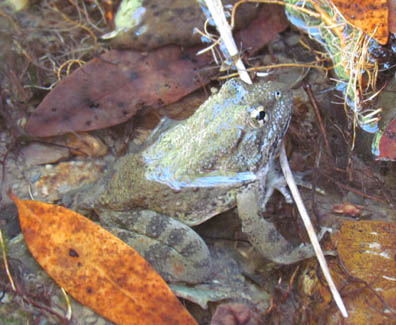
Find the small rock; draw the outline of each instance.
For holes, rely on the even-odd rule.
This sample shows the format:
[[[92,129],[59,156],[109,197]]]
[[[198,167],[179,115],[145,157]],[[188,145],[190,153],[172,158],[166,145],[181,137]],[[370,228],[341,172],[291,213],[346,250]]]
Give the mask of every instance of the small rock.
[[[47,168],[42,170],[40,179],[33,185],[34,194],[44,198],[50,201],[54,201],[59,199],[61,195],[71,190],[77,189],[86,184],[93,182],[101,175],[105,165],[104,161],[81,161],[77,162],[71,161],[73,162],[62,162],[52,168]]]
[[[294,33],[285,39],[287,46],[291,47],[294,46],[298,45],[301,37],[300,36],[299,34],[294,34]]]
[[[42,165],[52,163],[58,162],[62,159],[67,159],[70,155],[70,151],[66,148],[61,147],[54,145],[49,145],[38,143],[31,143],[31,144],[22,149],[20,154],[23,158],[28,166]]]
[[[231,303],[227,304],[223,304],[218,307],[211,321],[210,325],[238,325],[242,324],[251,325],[258,325],[259,323],[258,315],[251,309],[246,304],[238,303]]]

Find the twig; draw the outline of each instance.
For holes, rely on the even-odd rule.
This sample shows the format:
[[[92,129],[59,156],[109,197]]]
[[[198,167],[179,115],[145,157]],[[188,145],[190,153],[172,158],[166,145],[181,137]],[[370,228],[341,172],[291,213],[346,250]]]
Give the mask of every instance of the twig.
[[[275,64],[256,67],[252,67],[247,69],[248,72],[253,72],[251,71],[257,72],[257,76],[258,75],[258,71],[263,71],[272,69],[285,68],[313,68],[326,71],[326,72],[332,69],[333,67],[328,68],[312,63],[305,64],[301,63],[282,63],[278,64]],[[232,78],[237,76],[239,74],[237,73],[234,73],[219,77],[216,79],[220,80]]]
[[[6,273],[10,283],[13,291],[16,291],[16,288],[12,277],[10,273],[7,258],[6,251],[2,233],[1,228],[0,230],[0,241],[2,249],[3,260],[5,268]]]
[[[314,229],[298,190],[288,163],[285,148],[283,143],[281,147],[280,158],[280,162],[282,170],[287,182],[298,209],[303,221],[312,245],[320,265],[325,278],[328,283],[331,292],[333,296],[334,300],[342,314],[346,319],[348,315],[346,308],[338,291],[332,278],[325,258]]]
[[[326,150],[329,157],[332,161],[334,164],[334,159],[331,151],[327,136],[326,137],[326,132],[324,127],[322,118],[320,114],[319,109],[316,102],[311,89],[310,85],[306,82],[303,87],[307,94],[310,99],[312,105],[314,109],[315,115],[318,121],[320,129],[323,139],[325,143]]]
[[[67,76],[70,74],[71,68],[74,63],[79,64],[80,67],[84,65],[86,63],[82,60],[78,59],[69,59],[61,64],[57,71],[57,76],[59,81],[60,80],[62,79],[61,73],[62,75],[62,71],[67,65],[66,76]]]
[[[244,65],[244,64],[239,56],[239,52],[233,38],[231,28],[228,22],[227,22],[222,4],[220,0],[204,0],[210,12],[227,50],[232,58],[237,58],[235,65],[239,73],[241,80],[249,84],[252,84],[252,81]]]
[[[68,295],[64,289],[63,287],[60,287],[63,294],[65,298],[67,307],[66,319],[70,321],[72,316],[72,307],[70,299]]]
[[[346,190],[354,193],[362,197],[385,204],[389,204],[386,201],[378,197],[367,194],[357,189],[337,181],[332,177],[325,173],[321,175],[323,175],[331,181],[335,183],[337,186],[341,187]]]

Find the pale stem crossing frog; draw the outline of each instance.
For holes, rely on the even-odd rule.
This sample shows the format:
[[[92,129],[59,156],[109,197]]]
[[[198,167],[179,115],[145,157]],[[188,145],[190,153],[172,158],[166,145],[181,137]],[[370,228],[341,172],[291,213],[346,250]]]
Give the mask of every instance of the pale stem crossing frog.
[[[272,172],[273,160],[291,119],[293,102],[292,92],[283,84],[261,81],[249,86],[236,78],[228,81],[199,108],[194,115],[161,134],[156,141],[139,153],[129,154],[118,160],[108,173],[82,195],[82,201],[76,203],[95,210],[99,214],[101,223],[111,228],[114,233],[134,247],[169,281],[199,282],[207,278],[210,271],[210,255],[206,244],[189,226],[197,225],[222,212],[237,206],[248,235],[252,234],[254,246],[261,240],[254,229],[271,229],[263,232],[263,242],[273,241],[274,253],[269,253],[259,247],[265,257],[287,263],[294,262],[295,251],[273,226],[261,218],[259,211],[269,198],[265,196],[265,186],[267,174]],[[270,193],[278,183],[271,178],[267,184],[271,184]],[[265,201],[260,207],[253,196]],[[282,260],[278,254],[284,254],[286,259]]]

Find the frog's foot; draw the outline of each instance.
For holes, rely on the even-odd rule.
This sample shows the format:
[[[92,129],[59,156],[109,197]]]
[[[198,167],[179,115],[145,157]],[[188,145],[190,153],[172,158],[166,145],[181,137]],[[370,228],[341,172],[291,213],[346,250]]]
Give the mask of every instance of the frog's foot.
[[[273,223],[267,221],[259,215],[260,208],[258,202],[257,187],[252,185],[237,196],[238,213],[242,223],[242,229],[247,235],[251,243],[260,253],[263,257],[280,264],[292,264],[315,255],[312,246],[309,244],[302,244],[296,247],[295,247],[280,234]]]
[[[122,212],[118,211],[104,211],[100,211],[101,220],[107,224],[107,228],[118,237],[137,250],[154,268],[167,282],[200,283],[207,280],[211,267],[211,262],[209,250],[202,238],[193,230],[188,226],[177,220],[149,210],[138,210]]]
[[[287,183],[282,173],[276,168],[273,160],[268,163],[268,168],[263,171],[258,173],[259,183],[260,183],[259,198],[259,202],[261,202],[261,211],[265,211],[266,206],[272,195],[275,189],[279,191],[284,197],[287,203],[292,204],[293,200],[289,191],[287,187]]]
[[[268,165],[268,170],[258,173],[258,177],[261,184],[259,194],[259,200],[261,203],[261,210],[265,212],[266,206],[272,195],[275,189],[279,191],[284,197],[286,202],[290,204],[293,203],[293,199],[288,189],[286,180],[280,170],[275,166],[275,162],[271,161]],[[297,185],[312,190],[313,188],[311,183],[307,182],[303,179],[307,174],[311,174],[311,171],[306,171],[304,172],[293,172],[293,176],[295,181]],[[324,195],[325,191],[319,187],[315,187],[315,191],[320,194]]]

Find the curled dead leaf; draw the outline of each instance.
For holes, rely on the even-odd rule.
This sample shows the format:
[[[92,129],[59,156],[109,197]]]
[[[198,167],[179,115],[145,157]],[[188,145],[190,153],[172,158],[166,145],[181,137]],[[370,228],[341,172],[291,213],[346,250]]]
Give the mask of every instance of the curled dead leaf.
[[[333,210],[333,212],[340,214],[346,215],[354,217],[359,217],[364,207],[362,206],[356,205],[350,204],[352,203],[345,202],[345,203],[334,205]]]
[[[166,283],[142,257],[134,250],[116,237],[88,219],[64,207],[31,200],[20,200],[14,194],[9,194],[17,206],[22,230],[28,247],[32,254],[38,262],[54,280],[77,300],[113,322],[120,324],[196,324],[196,322],[172,292]]]
[[[64,138],[65,146],[72,148],[72,153],[78,155],[86,155],[92,157],[98,157],[103,156],[107,153],[108,149],[106,145],[98,138],[85,132],[77,134],[75,133],[69,134]]]

